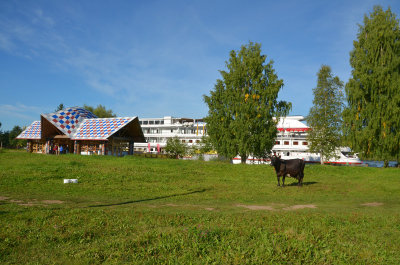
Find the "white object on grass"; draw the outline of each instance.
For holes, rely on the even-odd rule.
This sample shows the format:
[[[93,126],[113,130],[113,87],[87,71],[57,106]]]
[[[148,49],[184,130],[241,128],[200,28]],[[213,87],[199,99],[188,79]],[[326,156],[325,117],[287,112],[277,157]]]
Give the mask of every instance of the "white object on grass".
[[[69,183],[78,183],[78,179],[64,179],[64,184]]]

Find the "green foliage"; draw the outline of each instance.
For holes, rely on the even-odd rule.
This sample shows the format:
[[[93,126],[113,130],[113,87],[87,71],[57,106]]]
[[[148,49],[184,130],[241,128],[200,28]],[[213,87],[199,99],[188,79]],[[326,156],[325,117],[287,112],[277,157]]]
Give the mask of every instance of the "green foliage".
[[[84,109],[91,111],[94,114],[99,118],[109,118],[116,117],[116,113],[115,115],[111,109],[109,109],[107,111],[106,107],[100,104],[95,108],[91,106],[89,106],[85,104],[84,107]]]
[[[56,107],[55,112],[59,111],[64,109],[65,107],[62,102],[61,104],[59,104],[57,108]]]
[[[9,147],[14,148],[18,148],[25,147],[27,140],[15,139],[23,130],[20,126],[14,126],[12,130],[9,133]]]
[[[68,155],[58,156],[31,154],[25,152],[5,150],[0,156],[0,264],[123,264],[358,264],[400,264],[399,224],[400,216],[400,202],[399,169],[391,168],[387,169],[325,166],[315,165],[305,167],[305,185],[301,188],[289,184],[297,182],[291,178],[286,188],[276,188],[276,178],[272,166],[234,165],[226,163],[131,157],[84,156]],[[63,184],[63,178],[78,178],[79,184]],[[315,205],[316,208],[296,209],[295,205]],[[364,205],[368,202],[379,202],[384,204],[375,207]]]
[[[344,133],[352,149],[359,152],[361,156],[366,158],[373,157],[387,161],[391,158],[399,159],[400,149],[400,46],[400,33],[399,22],[389,8],[386,12],[379,6],[375,6],[372,13],[365,15],[363,25],[360,25],[357,39],[354,43],[354,47],[350,55],[350,62],[352,69],[352,75],[346,86],[346,94],[348,106],[344,112]]]
[[[178,158],[183,156],[188,152],[188,148],[186,144],[182,142],[181,141],[178,137],[172,137],[174,138],[169,138],[167,141],[166,146],[164,149],[171,157]]]
[[[201,141],[199,147],[199,152],[202,154],[208,153],[214,150],[214,148],[211,141],[209,136],[203,136],[201,139]]]
[[[314,97],[312,106],[306,119],[308,124],[312,130],[308,132],[308,141],[311,143],[309,147],[311,152],[321,153],[321,163],[334,157],[336,149],[340,147],[341,141],[342,118],[343,102],[343,82],[336,76],[334,77],[331,72],[331,68],[326,65],[322,65],[318,73],[318,78],[317,85],[313,90]]]
[[[0,130],[0,146],[4,147],[5,148],[21,148],[26,146],[26,140],[16,139],[15,138],[24,130],[19,126],[14,126],[12,130],[10,131],[4,131],[4,132]]]
[[[278,93],[283,86],[283,80],[278,78],[273,68],[273,61],[265,64],[266,56],[261,54],[261,45],[250,42],[248,45],[242,46],[239,51],[231,51],[229,61],[226,63],[227,71],[220,71],[222,78],[217,80],[214,89],[210,91],[210,96],[204,96],[204,100],[209,108],[208,116],[205,119],[207,123],[207,131],[211,141],[218,153],[228,158],[232,158],[239,154],[242,158],[243,164],[250,153],[257,157],[265,157],[272,149],[277,132],[276,127],[276,122],[273,117],[279,118],[279,117],[287,114],[292,104],[282,101],[277,101]]]

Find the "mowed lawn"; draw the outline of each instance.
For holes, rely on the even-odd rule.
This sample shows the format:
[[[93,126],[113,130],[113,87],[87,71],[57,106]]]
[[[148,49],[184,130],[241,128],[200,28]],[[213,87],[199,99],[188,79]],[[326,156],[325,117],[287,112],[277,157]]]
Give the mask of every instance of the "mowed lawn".
[[[130,157],[85,156],[67,155],[57,156],[33,154],[14,151],[1,151],[0,156],[0,263],[41,264],[74,264],[117,263],[152,264],[305,264],[400,264],[400,169],[393,169],[306,165],[304,187],[297,187],[295,179],[287,178],[286,188],[278,187],[273,167],[265,165],[233,165],[228,163]],[[64,178],[78,178],[79,184],[63,184]]]

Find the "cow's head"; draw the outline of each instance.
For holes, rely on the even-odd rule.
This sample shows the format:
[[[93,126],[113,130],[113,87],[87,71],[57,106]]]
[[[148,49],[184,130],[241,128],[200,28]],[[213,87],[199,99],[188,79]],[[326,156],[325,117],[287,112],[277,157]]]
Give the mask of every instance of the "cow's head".
[[[276,155],[272,155],[270,159],[271,159],[271,166],[279,165],[278,164],[280,160],[279,157],[276,156]]]

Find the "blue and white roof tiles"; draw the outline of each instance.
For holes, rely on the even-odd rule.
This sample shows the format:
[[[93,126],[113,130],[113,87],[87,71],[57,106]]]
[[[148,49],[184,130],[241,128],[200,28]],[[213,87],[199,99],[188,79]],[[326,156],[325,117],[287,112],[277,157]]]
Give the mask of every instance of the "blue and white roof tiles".
[[[41,116],[57,127],[63,133],[71,138],[77,131],[79,126],[83,120],[93,118],[98,118],[93,113],[85,109],[78,107],[68,108],[52,113],[46,114],[42,114]]]
[[[86,119],[82,122],[74,136],[71,137],[72,140],[105,140],[113,134],[129,123],[137,117],[125,117],[123,118],[106,118]]]
[[[35,121],[30,125],[20,134],[15,138],[17,139],[41,139],[41,122],[39,121]]]
[[[105,140],[137,117],[111,118],[97,118],[94,114],[89,111],[79,107],[74,107],[47,114],[40,115],[47,120],[72,140]],[[41,139],[41,121],[35,121],[16,138],[19,139]]]

